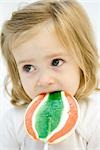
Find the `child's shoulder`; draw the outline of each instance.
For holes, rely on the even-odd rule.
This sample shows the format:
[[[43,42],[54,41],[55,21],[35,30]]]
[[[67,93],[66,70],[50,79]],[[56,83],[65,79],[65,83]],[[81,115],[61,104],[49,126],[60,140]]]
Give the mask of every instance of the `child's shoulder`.
[[[23,117],[24,113],[25,113],[26,107],[12,107],[8,109],[2,114],[1,118],[4,118],[2,119],[6,118],[8,120],[14,120],[14,117],[16,121],[18,117],[18,119],[19,119]]]
[[[94,91],[87,99],[81,100],[79,101],[80,113],[79,129],[81,133],[87,140],[89,139],[97,127],[99,123],[100,125],[100,92],[96,91]]]
[[[0,136],[2,135],[7,139],[12,138],[13,140],[13,138],[17,140],[19,144],[22,142],[25,136],[24,125],[24,116],[26,109],[27,108],[21,108],[13,107],[9,109],[5,112],[4,112],[0,118]]]
[[[26,106],[24,107],[12,107],[7,110],[0,116],[0,120],[1,124],[0,126],[6,125],[5,126],[7,125],[11,128],[15,129],[16,131],[19,130],[20,127],[23,126],[24,119],[24,115],[27,107]]]
[[[91,111],[94,112],[94,109],[97,112],[97,111],[100,111],[99,107],[100,108],[100,105],[97,105],[100,104],[100,91],[94,91],[90,96],[85,99],[79,101],[79,106],[80,106],[81,112],[86,112],[84,110],[87,109],[88,112],[90,112],[89,114],[91,113]],[[91,110],[91,107],[92,107],[92,110]],[[93,110],[93,111],[92,110]]]

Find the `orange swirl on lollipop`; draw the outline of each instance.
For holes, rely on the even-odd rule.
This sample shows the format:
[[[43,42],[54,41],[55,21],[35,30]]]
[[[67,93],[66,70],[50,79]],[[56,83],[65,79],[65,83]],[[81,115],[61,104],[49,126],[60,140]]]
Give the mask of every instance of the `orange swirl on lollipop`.
[[[39,141],[43,141],[45,143],[54,144],[62,141],[73,133],[74,129],[75,130],[78,123],[79,117],[79,109],[78,104],[74,97],[73,97],[68,93],[66,93],[62,91],[58,91],[56,92],[55,92],[47,94],[42,94],[37,97],[31,102],[26,111],[24,120],[25,124],[25,127],[26,131],[31,138]]]

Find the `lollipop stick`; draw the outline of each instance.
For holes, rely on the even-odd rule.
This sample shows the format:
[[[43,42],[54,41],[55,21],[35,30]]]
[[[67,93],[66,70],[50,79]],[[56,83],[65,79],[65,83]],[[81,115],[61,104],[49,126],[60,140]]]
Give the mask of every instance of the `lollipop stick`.
[[[45,143],[44,148],[44,150],[48,150],[48,143]]]

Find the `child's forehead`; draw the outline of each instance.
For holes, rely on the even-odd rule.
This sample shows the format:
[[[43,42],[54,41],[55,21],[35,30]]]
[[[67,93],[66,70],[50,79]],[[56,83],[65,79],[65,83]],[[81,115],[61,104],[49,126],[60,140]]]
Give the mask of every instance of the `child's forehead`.
[[[45,28],[48,32],[49,34],[50,32],[54,33],[52,32],[56,33],[55,27],[53,22],[50,18],[49,20],[47,20],[39,24],[32,26],[34,27],[29,29],[25,31],[24,31],[19,34],[18,33],[18,37],[17,35],[14,40],[15,40],[13,44],[13,48],[15,48],[21,44],[27,42],[25,41],[29,40],[37,35],[42,31],[40,30],[45,30]]]
[[[51,49],[62,49],[63,47],[63,46],[58,37],[55,31],[54,27],[52,23],[51,24],[45,23],[43,27],[43,24],[41,25],[34,31],[34,30],[33,28],[30,32],[29,30],[27,34],[26,32],[26,36],[25,34],[20,37],[19,38],[17,42],[16,43],[16,47],[13,48],[13,51],[17,49],[17,51],[22,49],[26,49],[26,50],[30,49],[34,49],[47,50],[49,49],[51,52]]]

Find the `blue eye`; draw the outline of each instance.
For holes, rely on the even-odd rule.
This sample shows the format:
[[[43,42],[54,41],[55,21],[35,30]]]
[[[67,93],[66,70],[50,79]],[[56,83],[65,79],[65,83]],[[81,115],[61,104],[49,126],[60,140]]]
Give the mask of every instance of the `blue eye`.
[[[24,71],[27,72],[31,72],[36,69],[31,65],[24,65],[23,68]]]
[[[53,66],[61,66],[63,64],[64,60],[57,58],[58,59],[54,59],[51,64]]]

